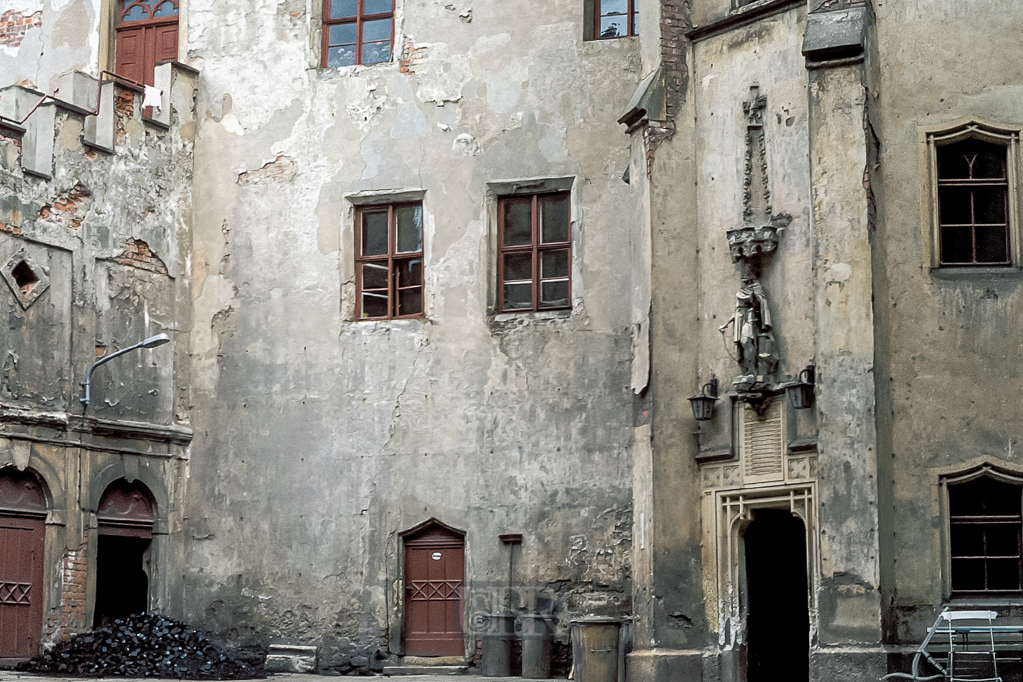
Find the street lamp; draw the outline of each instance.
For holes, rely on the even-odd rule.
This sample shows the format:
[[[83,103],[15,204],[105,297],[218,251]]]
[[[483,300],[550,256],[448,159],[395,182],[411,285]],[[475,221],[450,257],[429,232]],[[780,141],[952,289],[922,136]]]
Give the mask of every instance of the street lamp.
[[[166,333],[162,333],[155,336],[150,337],[139,343],[115,352],[98,360],[92,365],[88,371],[85,385],[85,397],[79,400],[86,406],[89,406],[90,396],[91,378],[94,370],[101,365],[127,353],[142,348],[151,349],[168,343],[170,339]]]

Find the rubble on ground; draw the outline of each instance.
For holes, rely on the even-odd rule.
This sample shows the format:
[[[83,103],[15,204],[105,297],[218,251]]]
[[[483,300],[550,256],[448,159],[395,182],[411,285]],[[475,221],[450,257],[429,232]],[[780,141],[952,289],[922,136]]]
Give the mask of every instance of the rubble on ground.
[[[111,624],[76,636],[57,645],[47,653],[20,666],[26,671],[76,677],[107,677],[112,676],[170,678],[197,680],[218,680],[266,678],[263,667],[250,665],[222,651],[203,634],[181,623],[159,615],[143,614],[116,620]]]

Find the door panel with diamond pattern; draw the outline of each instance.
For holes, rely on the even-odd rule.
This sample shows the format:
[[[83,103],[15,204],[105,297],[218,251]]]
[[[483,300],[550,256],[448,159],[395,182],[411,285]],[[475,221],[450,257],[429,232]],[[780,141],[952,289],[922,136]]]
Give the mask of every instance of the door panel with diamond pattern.
[[[0,658],[27,658],[37,655],[42,625],[42,594],[44,537],[45,530],[44,519],[0,515]]]
[[[405,632],[407,653],[411,655],[430,656],[452,656],[464,655],[464,640],[462,624],[464,608],[464,548],[459,541],[441,540],[434,545],[414,543],[406,547],[405,555],[406,559],[405,587],[406,605]]]

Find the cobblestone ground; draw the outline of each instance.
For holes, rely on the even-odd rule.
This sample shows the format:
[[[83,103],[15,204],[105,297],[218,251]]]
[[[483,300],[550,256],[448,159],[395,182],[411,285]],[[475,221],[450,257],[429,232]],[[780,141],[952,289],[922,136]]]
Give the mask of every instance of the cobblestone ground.
[[[523,678],[513,677],[484,677],[476,675],[411,675],[388,678],[400,682],[521,682]],[[0,682],[97,682],[95,678],[81,678],[50,676],[31,674],[0,670]],[[352,678],[294,674],[274,674],[266,678],[271,682],[340,682],[347,679],[366,679],[359,677]],[[111,677],[109,678],[100,678],[98,682],[129,682],[133,678]],[[143,678],[148,681],[155,678]]]

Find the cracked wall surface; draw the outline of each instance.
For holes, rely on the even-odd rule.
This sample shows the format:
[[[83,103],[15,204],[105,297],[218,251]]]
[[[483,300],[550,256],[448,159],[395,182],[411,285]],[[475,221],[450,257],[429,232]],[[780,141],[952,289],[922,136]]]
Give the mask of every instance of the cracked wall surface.
[[[196,149],[191,418],[197,432],[190,472],[187,617],[239,645],[260,647],[281,640],[320,644],[321,667],[339,666],[377,651],[401,653],[402,604],[400,532],[432,517],[465,531],[468,616],[500,607],[508,577],[508,556],[497,535],[524,532],[514,570],[524,607],[540,592],[555,594],[563,638],[570,614],[630,611],[633,288],[632,251],[637,248],[639,197],[621,178],[630,163],[629,143],[614,122],[641,76],[637,40],[584,42],[577,3],[557,0],[526,23],[520,4],[486,0],[449,4],[412,0],[397,3],[394,62],[370,67],[318,68],[319,8],[291,0],[253,3],[191,2],[187,11],[188,59],[203,70]],[[570,177],[573,209],[573,310],[521,315],[494,315],[496,181]],[[425,238],[425,320],[355,322],[353,204],[345,196],[385,190],[423,191]]]

